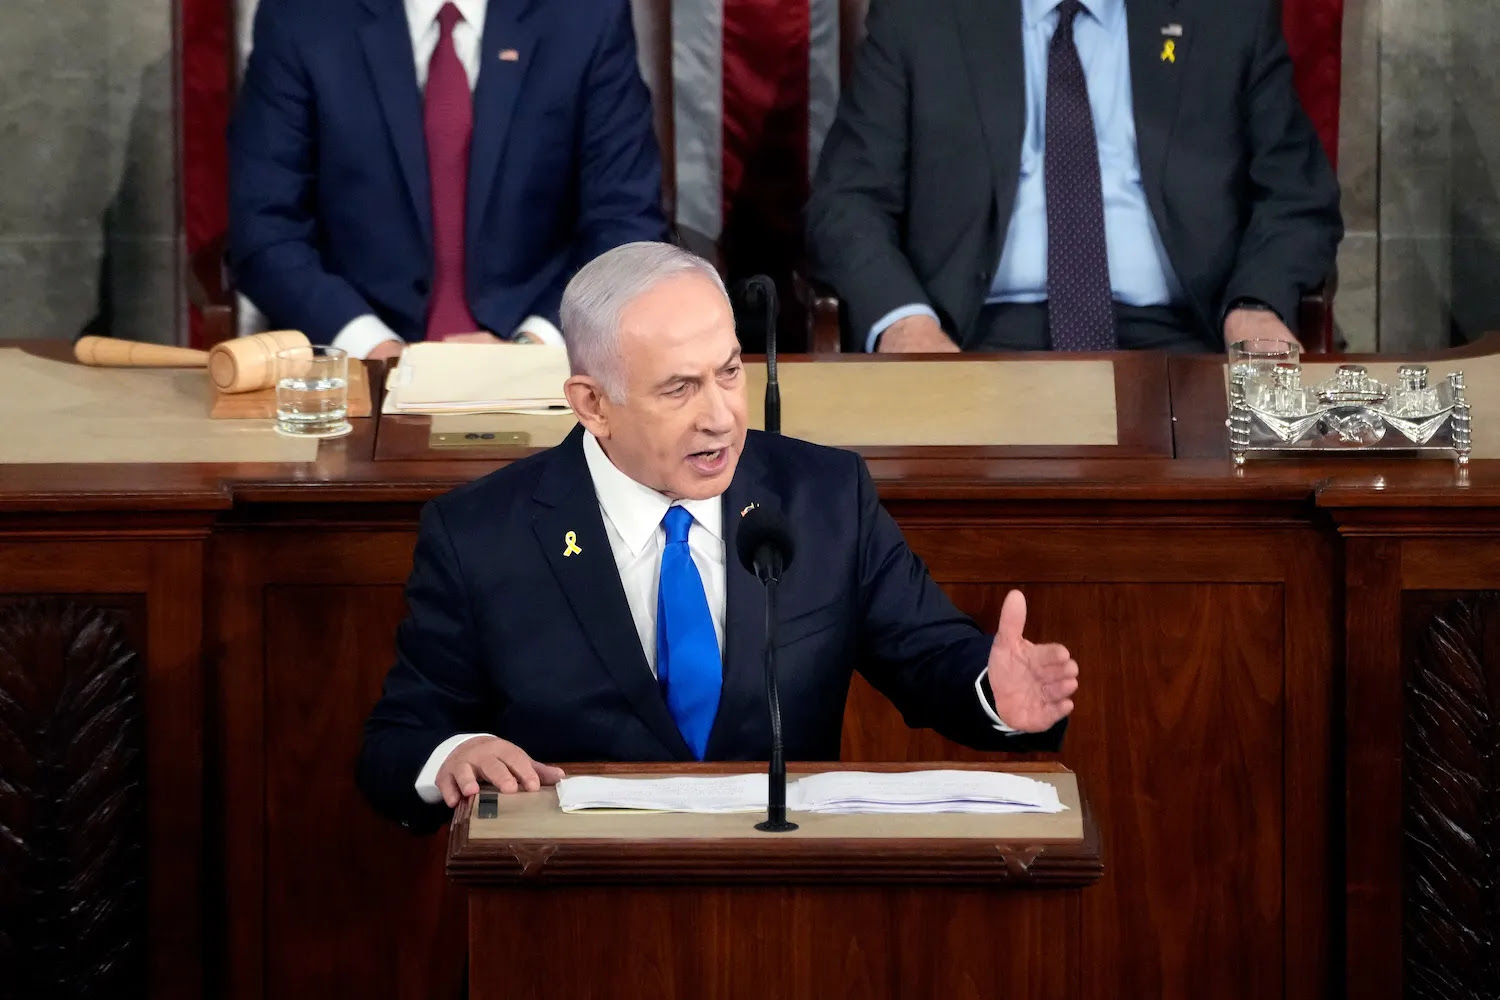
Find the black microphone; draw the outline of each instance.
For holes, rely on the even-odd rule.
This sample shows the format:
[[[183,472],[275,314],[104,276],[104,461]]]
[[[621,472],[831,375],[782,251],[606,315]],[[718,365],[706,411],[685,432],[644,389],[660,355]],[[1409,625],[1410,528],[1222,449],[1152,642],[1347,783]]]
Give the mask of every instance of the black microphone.
[[[768,433],[779,434],[781,427],[781,406],[777,368],[776,333],[779,315],[779,304],[775,283],[763,273],[747,279],[744,286],[745,293],[752,301],[759,300],[764,303],[766,356],[765,429]]]
[[[762,832],[788,832],[799,828],[786,820],[786,773],[775,659],[775,630],[778,586],[781,576],[792,564],[795,548],[788,523],[781,511],[775,507],[752,505],[743,516],[736,535],[737,551],[742,565],[765,585],[766,591],[766,611],[764,669],[772,733],[772,743],[768,774],[769,782],[767,819],[755,827]]]

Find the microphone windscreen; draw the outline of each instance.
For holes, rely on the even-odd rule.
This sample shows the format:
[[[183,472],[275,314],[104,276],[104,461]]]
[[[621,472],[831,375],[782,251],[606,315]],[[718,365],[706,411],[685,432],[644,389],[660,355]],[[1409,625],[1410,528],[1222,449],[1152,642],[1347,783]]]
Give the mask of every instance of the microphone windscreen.
[[[772,506],[755,506],[746,512],[740,522],[736,537],[736,547],[742,565],[752,574],[759,575],[756,570],[756,560],[773,552],[780,553],[782,570],[790,567],[793,559],[795,547],[788,521],[780,509]]]

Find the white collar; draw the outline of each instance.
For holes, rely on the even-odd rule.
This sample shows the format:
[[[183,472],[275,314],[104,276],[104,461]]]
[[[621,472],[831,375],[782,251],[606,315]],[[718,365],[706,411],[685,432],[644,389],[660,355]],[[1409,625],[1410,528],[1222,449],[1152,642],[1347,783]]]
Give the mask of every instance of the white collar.
[[[593,434],[585,431],[583,437],[583,450],[598,501],[604,513],[633,555],[638,555],[651,539],[674,501],[660,493],[632,479],[612,463]],[[716,539],[722,541],[722,497],[708,499],[675,501],[689,512],[697,523]]]
[[[405,11],[415,33],[425,32],[436,19],[439,12],[449,0],[404,0]],[[477,32],[482,34],[488,0],[451,0],[457,7],[464,20]]]

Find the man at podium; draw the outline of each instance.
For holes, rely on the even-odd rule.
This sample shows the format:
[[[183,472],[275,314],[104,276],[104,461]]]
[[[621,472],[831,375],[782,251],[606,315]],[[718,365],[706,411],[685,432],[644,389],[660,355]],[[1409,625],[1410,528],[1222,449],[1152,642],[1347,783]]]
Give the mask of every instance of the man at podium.
[[[580,424],[562,444],[451,492],[423,509],[395,665],[367,724],[357,772],[361,788],[380,812],[417,829],[433,829],[485,779],[505,793],[554,783],[563,775],[557,761],[758,760],[769,756],[771,732],[763,671],[766,595],[759,581],[733,557],[740,518],[757,507],[777,507],[789,525],[798,554],[780,583],[776,638],[786,757],[796,760],[836,760],[848,687],[856,668],[901,710],[907,722],[976,748],[1010,752],[1058,748],[1078,684],[1078,667],[1064,647],[1025,639],[1026,602],[1018,591],[1007,595],[994,637],[958,612],[928,574],[880,503],[863,461],[852,453],[748,430],[745,379],[729,301],[712,265],[669,244],[635,243],[610,251],[583,268],[565,289],[560,310],[572,372],[564,390]]]

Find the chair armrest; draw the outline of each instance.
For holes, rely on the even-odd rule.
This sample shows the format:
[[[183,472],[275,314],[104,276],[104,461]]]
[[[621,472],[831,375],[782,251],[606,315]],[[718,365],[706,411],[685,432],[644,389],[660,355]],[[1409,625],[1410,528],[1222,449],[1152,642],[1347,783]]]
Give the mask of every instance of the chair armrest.
[[[1321,354],[1332,353],[1341,348],[1334,343],[1333,316],[1333,304],[1338,282],[1337,269],[1331,271],[1322,285],[1305,293],[1300,301],[1298,320],[1300,338],[1307,353]]]
[[[198,309],[203,318],[203,338],[205,347],[210,347],[235,337],[235,315],[236,297],[231,277],[225,262],[225,236],[221,235],[192,255],[187,276],[187,295],[190,305]]]
[[[808,349],[811,354],[831,354],[842,353],[842,339],[841,302],[829,288],[811,280],[800,269],[793,272],[793,284],[794,292],[806,315]]]

